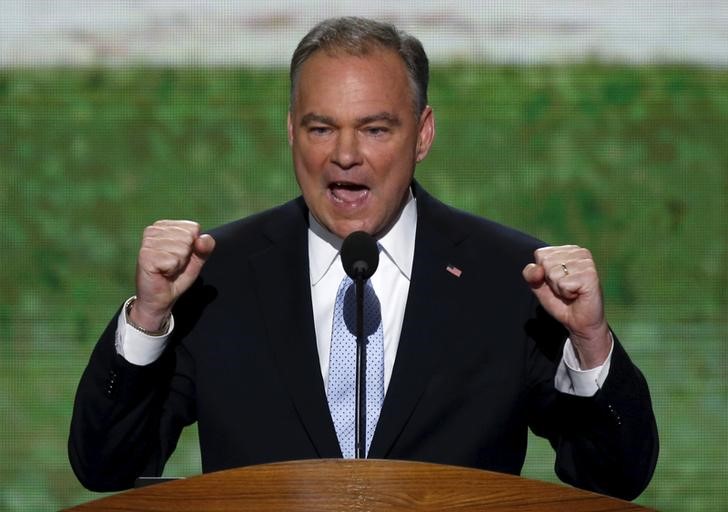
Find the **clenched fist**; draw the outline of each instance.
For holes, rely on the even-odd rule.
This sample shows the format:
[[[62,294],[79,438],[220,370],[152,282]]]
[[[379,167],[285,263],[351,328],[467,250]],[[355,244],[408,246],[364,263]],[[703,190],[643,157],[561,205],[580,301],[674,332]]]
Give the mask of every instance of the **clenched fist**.
[[[215,247],[215,240],[209,234],[200,234],[200,226],[195,222],[183,220],[160,220],[145,229],[137,262],[136,277],[136,299],[130,313],[130,319],[133,324],[150,331],[158,331],[170,315],[172,307],[181,294],[190,287],[199,274],[204,263]]]
[[[582,369],[589,369],[600,365],[607,359],[611,346],[611,339],[604,312],[602,293],[598,274],[591,253],[587,249],[573,245],[540,248],[534,252],[535,263],[528,264],[523,270],[523,277],[528,282],[544,309],[569,331],[571,341],[578,355]]]

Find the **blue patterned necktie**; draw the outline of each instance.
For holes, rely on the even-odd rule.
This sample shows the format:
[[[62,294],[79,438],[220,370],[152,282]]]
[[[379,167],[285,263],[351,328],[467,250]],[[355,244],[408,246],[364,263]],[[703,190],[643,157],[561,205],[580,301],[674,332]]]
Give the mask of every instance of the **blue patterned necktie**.
[[[352,279],[347,276],[342,280],[337,294],[334,312],[327,389],[327,396],[339,443],[344,458],[355,458],[355,405],[356,381],[356,287]],[[367,280],[364,291],[364,336],[367,341],[366,384],[366,454],[369,450],[384,398],[384,346],[380,304],[370,282]]]

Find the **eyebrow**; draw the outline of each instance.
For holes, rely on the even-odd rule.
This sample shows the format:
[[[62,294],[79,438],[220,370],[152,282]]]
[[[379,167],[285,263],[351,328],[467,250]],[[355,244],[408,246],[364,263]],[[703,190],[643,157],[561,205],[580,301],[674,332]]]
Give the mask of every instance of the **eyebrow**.
[[[335,125],[333,118],[319,114],[313,113],[307,113],[302,117],[301,122],[301,126],[305,126],[314,123],[320,123],[330,125]]]
[[[379,113],[362,117],[357,119],[356,123],[360,126],[375,122],[385,122],[393,126],[398,126],[402,123],[399,117],[388,112],[379,112]],[[315,113],[307,113],[302,118],[300,123],[302,127],[315,123],[320,123],[333,126],[337,124],[333,118],[323,115]]]
[[[388,112],[381,112],[376,114],[357,119],[358,125],[364,125],[375,122],[385,122],[393,126],[397,126],[401,124],[399,117]]]

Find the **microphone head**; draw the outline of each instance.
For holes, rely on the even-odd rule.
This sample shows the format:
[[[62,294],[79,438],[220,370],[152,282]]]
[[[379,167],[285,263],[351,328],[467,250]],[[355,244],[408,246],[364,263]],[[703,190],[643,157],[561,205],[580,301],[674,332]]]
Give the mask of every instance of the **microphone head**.
[[[371,277],[377,269],[379,261],[379,251],[375,239],[370,235],[363,231],[358,231],[352,233],[345,238],[342,245],[340,254],[343,266],[347,275],[353,279],[360,277],[367,279]]]

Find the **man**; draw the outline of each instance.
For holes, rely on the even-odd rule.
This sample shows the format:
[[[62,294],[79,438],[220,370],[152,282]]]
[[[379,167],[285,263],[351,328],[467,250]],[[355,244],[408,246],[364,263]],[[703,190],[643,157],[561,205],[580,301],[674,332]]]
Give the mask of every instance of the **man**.
[[[145,230],[137,264],[136,296],[127,302],[99,340],[78,389],[69,444],[69,457],[80,481],[93,490],[129,488],[138,475],[160,475],[183,427],[198,421],[203,471],[282,460],[353,455],[352,421],[341,401],[355,385],[342,366],[352,363],[340,340],[347,335],[342,319],[347,282],[338,257],[343,237],[363,229],[377,239],[381,265],[370,281],[379,325],[368,342],[379,356],[372,379],[384,400],[367,412],[374,418],[367,433],[367,457],[407,459],[462,465],[518,474],[524,461],[528,428],[550,440],[557,453],[556,472],[572,485],[626,498],[636,497],[650,481],[657,457],[657,434],[646,383],[607,326],[597,271],[589,251],[576,246],[548,247],[525,235],[447,207],[430,196],[413,180],[415,165],[427,156],[435,135],[434,115],[427,101],[428,63],[420,42],[386,24],[355,18],[340,18],[320,23],[301,41],[292,58],[288,137],[302,198],[204,234],[194,221],[159,221]]]

